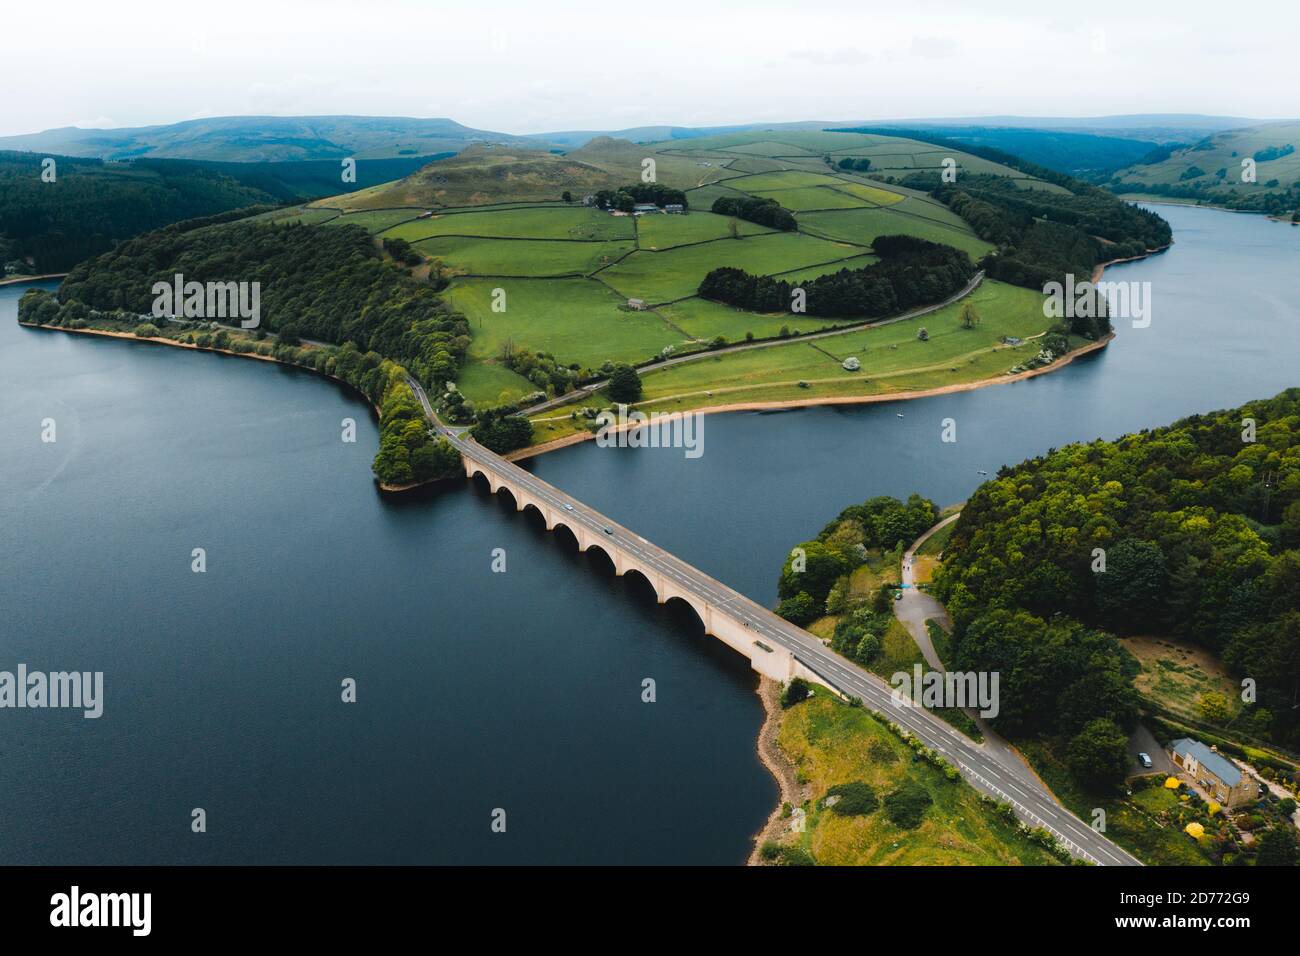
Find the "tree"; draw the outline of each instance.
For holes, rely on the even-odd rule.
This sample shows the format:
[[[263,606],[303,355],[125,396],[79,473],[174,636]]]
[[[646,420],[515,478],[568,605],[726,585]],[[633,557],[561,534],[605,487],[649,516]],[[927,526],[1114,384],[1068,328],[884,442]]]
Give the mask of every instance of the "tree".
[[[970,330],[975,328],[978,325],[980,318],[974,307],[969,301],[963,304],[960,315],[961,323],[962,328]]]
[[[639,375],[633,367],[627,364],[620,363],[614,366],[609,379],[608,392],[610,399],[621,404],[632,404],[641,400],[642,394],[642,383]]]
[[[1209,692],[1201,695],[1198,701],[1198,709],[1202,717],[1208,722],[1218,724],[1225,724],[1231,718],[1231,710],[1226,696],[1217,692]]]
[[[917,337],[918,341],[928,341],[929,337],[928,331],[925,327],[921,327],[918,332]]]
[[[1273,827],[1266,831],[1259,837],[1257,845],[1257,864],[1263,866],[1295,866],[1300,860],[1300,854],[1293,828],[1288,822]]]
[[[788,708],[805,700],[809,696],[810,688],[808,683],[804,678],[796,676],[791,679],[782,695],[781,702],[783,708]]]
[[[776,610],[777,614],[787,620],[799,626],[804,626],[817,619],[819,606],[808,593],[804,591],[782,600]]]
[[[1074,777],[1087,788],[1104,791],[1124,781],[1129,766],[1128,741],[1127,736],[1116,723],[1106,718],[1099,718],[1090,722],[1069,742],[1066,761]]]
[[[562,202],[569,203],[573,201],[571,192],[567,190],[562,193]]]

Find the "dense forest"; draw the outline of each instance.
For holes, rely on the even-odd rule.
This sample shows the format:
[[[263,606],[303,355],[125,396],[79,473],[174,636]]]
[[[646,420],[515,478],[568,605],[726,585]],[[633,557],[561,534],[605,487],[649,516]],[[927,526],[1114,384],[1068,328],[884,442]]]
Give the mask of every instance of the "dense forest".
[[[979,263],[992,278],[1039,290],[1048,282],[1063,282],[1067,274],[1073,274],[1077,283],[1090,278],[1097,264],[1114,259],[1134,257],[1168,244],[1173,236],[1167,222],[1155,214],[1119,200],[1100,189],[1079,183],[1080,194],[1067,194],[1018,189],[1010,178],[988,175],[966,175],[956,184],[941,183],[936,175],[923,174],[904,177],[901,184],[926,189],[965,220],[980,238],[999,246]]]
[[[19,321],[73,328],[99,326],[173,338],[200,347],[257,353],[333,375],[359,389],[381,412],[381,449],[375,460],[375,475],[394,485],[453,474],[458,456],[444,441],[430,439],[421,407],[405,377],[410,373],[437,395],[454,379],[470,339],[465,317],[450,311],[427,283],[415,279],[399,263],[384,257],[361,227],[274,226],[252,221],[223,222],[239,212],[175,224],[129,241],[74,268],[55,296],[42,291],[29,292],[20,303]],[[260,282],[262,325],[251,334],[152,318],[153,283],[171,280],[178,272],[189,282]],[[259,341],[269,332],[276,334],[277,342]]]
[[[699,296],[755,312],[790,311],[796,287],[806,293],[806,313],[816,316],[856,317],[880,317],[941,301],[963,289],[976,272],[967,254],[952,247],[905,235],[878,236],[871,244],[880,261],[858,269],[845,269],[796,284],[778,278],[751,275],[740,269],[728,267],[713,270],[700,282]]]
[[[794,231],[797,227],[797,222],[793,214],[781,206],[773,199],[719,197],[712,205],[711,211],[716,214],[735,217],[783,231]]]
[[[1095,720],[1127,729],[1135,718],[1134,663],[1111,633],[1159,634],[1199,644],[1220,655],[1234,676],[1257,681],[1258,696],[1232,724],[1239,730],[1300,750],[1300,484],[1300,388],[1236,409],[1194,416],[1170,426],[1106,441],[1072,445],[998,473],[969,499],[952,534],[935,588],[954,618],[958,668],[1001,672],[1003,708],[996,722],[1006,733],[1077,739]]]
[[[270,227],[260,222],[238,222],[216,227],[180,223],[124,243],[113,250],[74,268],[58,292],[61,302],[77,301],[93,309],[149,313],[153,303],[152,285],[182,272],[186,281],[260,281],[263,326],[274,333],[288,328],[301,337],[339,345],[350,340],[362,351],[373,351],[399,362],[431,390],[454,378],[470,340],[466,320],[450,311],[427,283],[421,283],[380,255],[366,231],[358,226],[317,227],[294,224]]]
[[[54,156],[53,183],[42,180],[42,155],[0,151],[0,267],[10,274],[39,274],[68,271],[76,263],[110,249],[117,242],[173,222],[255,204],[277,202],[273,195],[203,166],[162,165],[156,167],[103,163],[99,160]]]
[[[224,162],[139,158],[128,163],[0,150],[0,269],[12,274],[40,274],[66,271],[79,262],[112,248],[118,242],[172,223],[256,204],[272,205],[334,195],[397,179],[444,155],[357,161],[354,182],[343,182],[339,160],[279,162]],[[42,162],[47,158],[55,160],[53,183],[41,180]]]

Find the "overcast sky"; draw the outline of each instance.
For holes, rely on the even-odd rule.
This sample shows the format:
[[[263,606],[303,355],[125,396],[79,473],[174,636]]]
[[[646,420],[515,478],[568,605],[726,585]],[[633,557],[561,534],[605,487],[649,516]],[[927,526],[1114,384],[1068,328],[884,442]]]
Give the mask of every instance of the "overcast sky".
[[[692,126],[805,119],[878,119],[1001,114],[1085,116],[1151,112],[1190,112],[1257,117],[1300,115],[1300,71],[1292,47],[1300,29],[1300,3],[1247,3],[977,0],[875,3],[870,0],[662,0],[541,3],[536,0],[354,0],[190,2],[186,0],[69,0],[58,5],[6,3],[0,71],[0,135],[62,126],[140,126],[217,115],[370,114],[452,118],[473,127],[515,133],[670,124]]]

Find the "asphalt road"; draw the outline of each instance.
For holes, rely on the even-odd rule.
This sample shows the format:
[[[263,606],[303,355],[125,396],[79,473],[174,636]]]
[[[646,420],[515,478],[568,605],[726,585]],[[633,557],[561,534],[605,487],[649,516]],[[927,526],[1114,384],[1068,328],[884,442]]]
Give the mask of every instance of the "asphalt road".
[[[410,380],[434,428],[467,458],[486,464],[537,499],[564,513],[565,524],[580,524],[599,539],[608,538],[640,563],[718,608],[734,615],[753,631],[755,638],[781,645],[837,692],[860,699],[867,708],[882,714],[923,741],[925,745],[943,755],[976,789],[1013,805],[1021,818],[1031,825],[1045,828],[1075,854],[1100,865],[1140,865],[1139,861],[1061,807],[1041,785],[1017,778],[996,759],[924,708],[895,705],[891,687],[879,678],[828,650],[818,639],[591,508],[439,422],[422,387]]]

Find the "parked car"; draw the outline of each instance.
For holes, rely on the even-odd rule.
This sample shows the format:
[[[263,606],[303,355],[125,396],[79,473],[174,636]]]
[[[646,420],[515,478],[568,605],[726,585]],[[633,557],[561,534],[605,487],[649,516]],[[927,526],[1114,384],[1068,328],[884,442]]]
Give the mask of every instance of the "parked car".
[[[1144,768],[1150,768],[1154,765],[1152,759],[1146,752],[1141,752],[1137,755],[1139,761]]]

